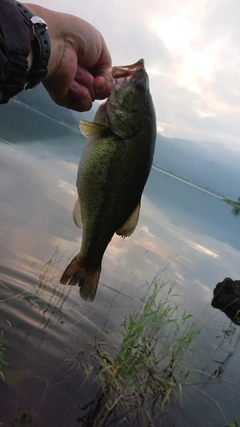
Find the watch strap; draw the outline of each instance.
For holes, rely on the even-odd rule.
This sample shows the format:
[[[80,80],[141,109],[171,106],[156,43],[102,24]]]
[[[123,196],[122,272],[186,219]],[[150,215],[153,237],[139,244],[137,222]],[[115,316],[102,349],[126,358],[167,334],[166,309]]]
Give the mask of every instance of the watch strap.
[[[25,23],[32,32],[32,37],[31,41],[32,53],[33,58],[31,67],[29,71],[26,84],[25,89],[29,89],[33,88],[39,84],[43,80],[46,75],[48,71],[47,67],[51,51],[51,45],[49,37],[47,31],[47,25],[45,21],[41,18],[33,15],[34,14],[21,3],[15,0],[13,0],[17,7],[23,18]]]

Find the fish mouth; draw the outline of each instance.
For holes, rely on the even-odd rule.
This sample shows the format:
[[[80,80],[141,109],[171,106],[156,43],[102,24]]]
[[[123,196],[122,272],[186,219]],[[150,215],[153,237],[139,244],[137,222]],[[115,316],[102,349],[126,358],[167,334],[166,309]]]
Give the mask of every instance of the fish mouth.
[[[114,66],[112,69],[112,75],[114,79],[125,78],[129,77],[133,77],[138,71],[144,70],[144,59],[140,59],[140,60],[133,64],[125,66]]]

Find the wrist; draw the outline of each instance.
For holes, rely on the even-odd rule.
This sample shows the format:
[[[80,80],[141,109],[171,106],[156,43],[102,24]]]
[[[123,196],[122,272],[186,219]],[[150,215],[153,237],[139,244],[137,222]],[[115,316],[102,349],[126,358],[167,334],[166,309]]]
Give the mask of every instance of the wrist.
[[[23,18],[30,40],[31,49],[27,59],[28,61],[28,76],[27,76],[25,89],[30,89],[36,86],[43,80],[46,75],[48,71],[48,65],[51,49],[51,45],[49,37],[47,31],[47,25],[43,18],[35,15],[35,13],[28,8],[23,4],[15,0],[14,0],[15,4]]]
[[[61,57],[61,53],[64,49],[64,45],[62,33],[63,22],[60,20],[63,14],[50,10],[38,5],[28,3],[24,3],[25,7],[30,10],[33,15],[40,17],[46,22],[47,26],[47,31],[50,41],[51,45],[51,49],[50,56],[48,62],[48,68],[47,66],[48,71],[44,79],[52,75],[57,69],[59,65],[59,60]],[[29,67],[31,66],[33,58],[32,48],[28,59]]]

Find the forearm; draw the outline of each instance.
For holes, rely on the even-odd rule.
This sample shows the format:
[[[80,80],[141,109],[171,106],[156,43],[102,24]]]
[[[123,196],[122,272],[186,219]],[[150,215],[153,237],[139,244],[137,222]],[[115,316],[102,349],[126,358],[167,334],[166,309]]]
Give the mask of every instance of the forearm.
[[[25,27],[21,16],[13,2],[9,0],[1,0],[0,3],[0,103],[6,103],[10,98],[23,89],[28,73],[28,59],[30,52],[30,39],[26,27]]]
[[[0,103],[7,102],[9,98],[21,91],[27,82],[27,88],[32,88],[41,81],[55,102],[63,106],[80,111],[85,111],[91,108],[94,99],[103,99],[109,96],[112,87],[111,64],[111,57],[103,37],[97,29],[87,22],[75,16],[52,11],[34,4],[17,4],[12,0],[0,0]],[[14,70],[13,63],[20,56],[20,63]],[[15,35],[15,39],[11,41],[10,48],[8,38],[11,34]],[[24,38],[20,45],[19,34]]]
[[[24,3],[24,5],[32,14],[41,18],[46,22],[48,30],[48,34],[51,42],[51,52],[50,57],[48,63],[48,75],[52,75],[52,74],[59,66],[59,61],[62,56],[64,49],[64,30],[63,32],[64,18],[65,14],[64,14],[47,9],[38,5],[28,3]],[[34,53],[31,48],[28,60],[29,70],[31,67]]]

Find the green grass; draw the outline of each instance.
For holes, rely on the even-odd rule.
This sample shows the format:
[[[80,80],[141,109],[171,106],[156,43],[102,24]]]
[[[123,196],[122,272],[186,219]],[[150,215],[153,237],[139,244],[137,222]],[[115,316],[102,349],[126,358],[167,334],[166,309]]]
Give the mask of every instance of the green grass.
[[[232,212],[235,216],[239,216],[240,214],[240,198],[239,196],[237,201],[233,201],[235,200],[225,198],[224,201],[232,206],[233,206]]]
[[[27,300],[33,305],[40,309],[44,313],[49,312],[47,313],[56,314],[60,319],[63,315],[62,308],[68,296],[71,291],[71,287],[65,287],[59,286],[59,265],[64,255],[65,254],[59,255],[59,248],[57,245],[51,258],[43,267],[43,271],[39,276],[39,280],[38,285],[34,293],[29,292],[25,292],[23,296]]]
[[[239,426],[237,422],[235,420],[234,422],[223,427],[238,427]]]
[[[194,354],[194,339],[200,332],[199,328],[192,320],[190,314],[184,313],[180,314],[177,304],[173,302],[173,286],[167,291],[167,283],[159,283],[155,280],[148,288],[147,292],[133,313],[127,316],[121,328],[122,339],[117,351],[113,346],[109,347],[103,340],[94,345],[94,351],[91,355],[94,367],[99,372],[95,381],[99,380],[101,385],[101,392],[94,404],[88,412],[87,417],[84,421],[94,426],[103,426],[113,411],[116,418],[123,416],[130,422],[135,422],[138,417],[142,425],[150,425],[149,422],[154,422],[155,417],[168,412],[173,396],[177,395],[181,400],[183,391],[182,386],[189,373],[185,358]],[[93,372],[93,367],[89,365],[87,371],[88,375]]]
[[[211,374],[206,371],[202,371],[198,364],[200,354],[195,341],[201,331],[199,325],[201,323],[201,329],[205,327],[205,322],[194,322],[192,315],[182,310],[182,306],[180,296],[174,294],[174,285],[156,280],[149,284],[145,285],[146,292],[135,308],[125,316],[121,326],[111,331],[105,331],[97,325],[92,323],[98,335],[102,334],[96,343],[90,343],[90,352],[86,350],[86,346],[78,348],[68,348],[69,355],[62,363],[60,367],[65,364],[69,371],[80,374],[80,382],[83,389],[83,400],[88,402],[85,407],[80,407],[82,416],[77,419],[81,426],[94,427],[117,425],[133,425],[150,426],[159,425],[159,418],[167,413],[173,401],[183,399],[186,388],[192,387],[196,391],[199,381],[199,375],[203,374],[207,378],[221,381],[224,370],[228,362],[238,347],[239,337],[223,361],[217,363],[221,365]],[[59,316],[60,322],[63,315],[63,305],[72,287],[61,287],[58,282],[59,274],[59,264],[62,258],[57,247],[51,259],[44,267],[34,294],[27,290],[4,299],[0,303],[9,302],[19,297],[27,300],[45,314],[46,312]],[[3,331],[0,335],[0,378],[4,381],[4,368],[6,364],[6,351],[3,346]],[[222,414],[224,427],[238,427],[237,421],[233,421],[234,417],[226,418],[220,405],[216,400],[209,395],[210,399]],[[52,389],[55,379],[55,373],[48,380],[42,397],[42,401],[47,398],[47,394]],[[81,319],[85,322],[92,322],[79,310],[71,308],[76,314],[77,318],[76,323]],[[236,328],[231,327],[223,332],[223,340],[235,335]],[[205,391],[200,389],[200,395],[206,396]],[[84,338],[83,343],[89,342],[89,338]],[[16,418],[23,420],[20,415]],[[80,343],[82,342],[82,329]]]
[[[2,344],[3,338],[3,331],[1,331],[0,336],[0,379],[5,380],[3,369],[4,371],[4,366],[8,365],[7,364],[6,359],[5,361],[6,350],[3,346],[3,342]]]

